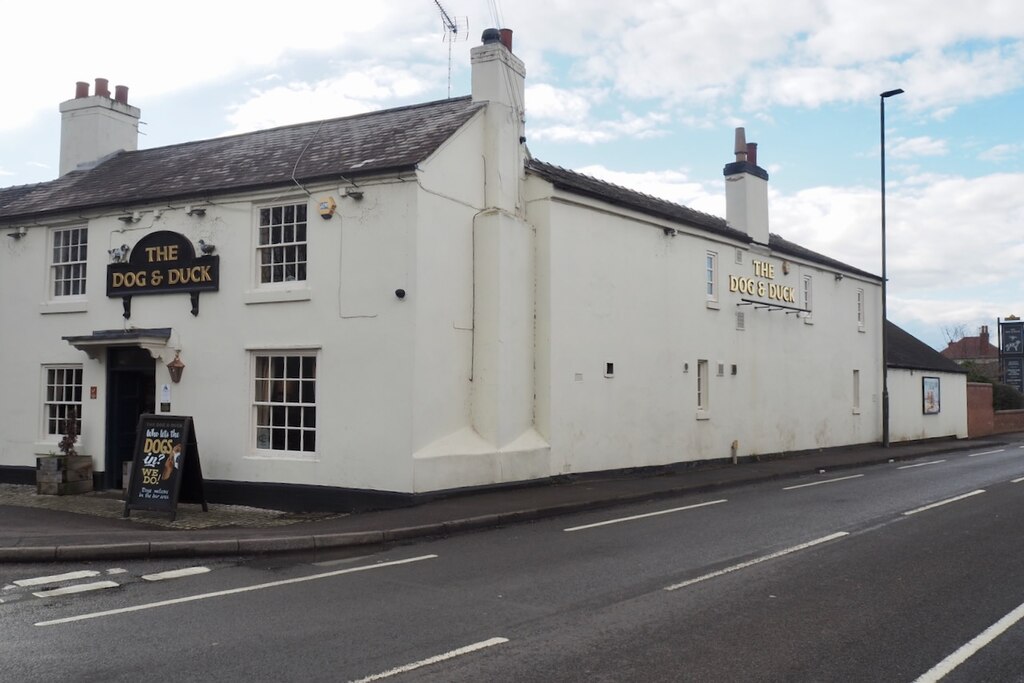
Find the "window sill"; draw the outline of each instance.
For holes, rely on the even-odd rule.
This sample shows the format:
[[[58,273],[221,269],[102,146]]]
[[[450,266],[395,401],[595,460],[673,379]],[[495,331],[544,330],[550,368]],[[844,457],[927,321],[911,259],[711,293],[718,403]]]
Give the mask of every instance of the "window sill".
[[[852,414],[855,415],[859,415],[861,414],[861,410],[859,408],[855,408],[852,410]]]
[[[813,318],[809,315],[803,318],[803,320],[805,325],[813,325],[814,323]]]
[[[253,460],[272,460],[296,462],[313,463],[319,462],[319,458],[317,454],[313,453],[307,454],[302,454],[294,452],[265,450],[258,450],[250,453],[244,459]]]
[[[720,310],[720,303],[717,301],[712,301],[710,300],[706,302],[706,308],[713,310]]]
[[[858,331],[860,333],[866,333],[866,330],[864,326],[859,326]]]
[[[82,299],[71,301],[52,301],[43,303],[39,305],[39,313],[44,315],[49,314],[57,314],[78,313],[87,312],[88,308],[88,301]]]
[[[701,410],[696,411],[696,420],[701,421],[705,421],[710,420],[710,415],[709,411]]]
[[[299,289],[263,290],[249,290],[244,293],[243,298],[244,303],[248,305],[257,304],[302,301],[307,301],[311,299],[311,291],[308,287]]]

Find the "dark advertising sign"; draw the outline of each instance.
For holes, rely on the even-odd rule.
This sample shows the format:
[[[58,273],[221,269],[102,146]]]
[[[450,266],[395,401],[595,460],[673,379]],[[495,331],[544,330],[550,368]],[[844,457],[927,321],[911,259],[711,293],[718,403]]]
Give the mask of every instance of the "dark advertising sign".
[[[172,521],[176,515],[176,508],[179,501],[201,503],[207,511],[197,445],[191,416],[147,415],[140,416],[132,465],[129,491],[123,516],[128,517],[132,509],[168,512]]]
[[[1005,383],[1020,392],[1024,392],[1024,358],[1018,357],[1009,357],[1003,359],[1004,373],[1004,379]]]
[[[107,281],[107,297],[114,297],[182,292],[216,291],[219,287],[219,257],[214,255],[197,257],[192,243],[183,235],[170,231],[157,231],[144,236],[134,247],[127,262],[108,264]]]
[[[1024,355],[1024,323],[1018,322],[1001,324],[1001,350],[1003,354],[1011,355]]]

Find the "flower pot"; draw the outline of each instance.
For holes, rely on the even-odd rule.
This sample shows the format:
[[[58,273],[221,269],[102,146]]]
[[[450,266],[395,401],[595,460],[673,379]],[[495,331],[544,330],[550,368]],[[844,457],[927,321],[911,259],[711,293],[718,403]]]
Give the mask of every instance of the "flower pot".
[[[36,472],[37,494],[52,495],[64,495],[88,492],[93,490],[93,463],[92,456],[84,455],[67,456],[63,455],[37,456]]]

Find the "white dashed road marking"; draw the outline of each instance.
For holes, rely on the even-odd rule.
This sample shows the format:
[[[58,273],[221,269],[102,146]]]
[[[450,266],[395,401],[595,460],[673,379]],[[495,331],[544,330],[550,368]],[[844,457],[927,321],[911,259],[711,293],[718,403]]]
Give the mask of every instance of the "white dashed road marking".
[[[843,477],[820,481],[786,487],[782,490],[790,490],[831,483],[862,477],[865,476],[862,474],[857,474]]]
[[[911,510],[903,513],[906,516],[914,514],[941,506],[977,495],[985,493],[985,490],[977,490],[972,492],[934,503]]]
[[[147,581],[159,581],[206,573],[212,570],[203,566],[196,566],[144,575],[140,578]]]
[[[34,596],[40,598],[47,598],[80,593],[111,588],[119,587],[118,583],[111,581],[101,581],[97,582],[82,584],[78,584],[61,588],[51,589],[32,593]]]
[[[711,501],[692,505],[664,510],[604,521],[596,523],[567,528],[562,531],[571,532],[618,523],[662,515],[728,502],[725,498],[719,500]]]
[[[909,465],[901,466],[896,469],[900,470],[915,468],[931,465],[947,462],[943,458],[943,460],[939,460]]]
[[[507,638],[497,637],[467,646],[436,656],[396,668],[351,682],[352,683],[368,683],[410,671],[429,665],[497,645],[509,642]]]
[[[91,570],[84,570],[62,574],[27,579],[17,580],[13,582],[16,586],[24,587],[42,585],[70,581],[98,576],[100,572]]]

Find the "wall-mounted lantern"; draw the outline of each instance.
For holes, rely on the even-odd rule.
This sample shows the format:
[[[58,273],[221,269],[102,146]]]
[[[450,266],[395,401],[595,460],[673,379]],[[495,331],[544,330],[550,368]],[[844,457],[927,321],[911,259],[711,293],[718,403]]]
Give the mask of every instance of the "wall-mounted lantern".
[[[184,369],[185,365],[180,359],[180,351],[176,351],[175,358],[166,365],[173,383],[179,383]]]

